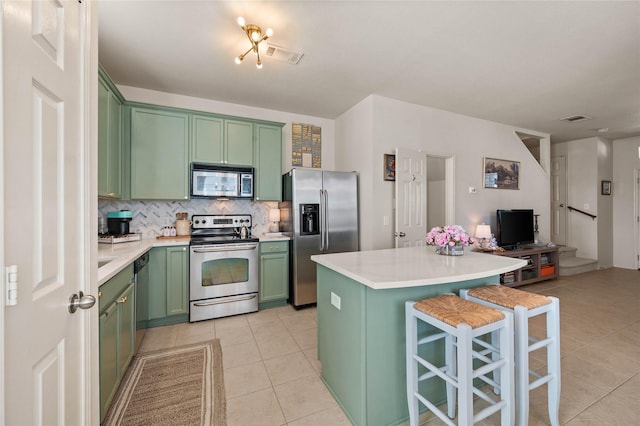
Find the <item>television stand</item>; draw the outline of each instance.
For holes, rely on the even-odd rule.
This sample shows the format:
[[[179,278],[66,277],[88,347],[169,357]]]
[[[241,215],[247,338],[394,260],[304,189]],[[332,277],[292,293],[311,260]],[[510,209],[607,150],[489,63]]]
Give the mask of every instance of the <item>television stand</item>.
[[[496,255],[527,260],[528,265],[520,269],[500,275],[500,283],[506,286],[515,287],[551,279],[555,279],[558,277],[559,257],[559,251],[558,247],[553,247],[542,246],[538,247],[526,247],[509,250],[502,252],[493,252]]]

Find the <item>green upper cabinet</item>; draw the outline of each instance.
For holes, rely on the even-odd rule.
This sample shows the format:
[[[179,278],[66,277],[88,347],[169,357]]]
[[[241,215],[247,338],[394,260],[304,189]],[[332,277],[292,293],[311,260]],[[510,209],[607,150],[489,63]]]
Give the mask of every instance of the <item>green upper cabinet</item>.
[[[99,77],[98,94],[98,196],[102,198],[112,198],[117,199],[122,197],[122,157],[123,153],[122,134],[122,112],[123,104],[115,88],[111,86],[106,73],[101,72]]]
[[[226,164],[254,166],[253,155],[253,123],[243,121],[225,120],[225,138],[226,160]]]
[[[258,201],[282,201],[281,179],[282,159],[282,130],[281,126],[258,123],[255,126],[255,189],[254,198]]]
[[[189,167],[189,115],[172,110],[157,108],[131,107],[131,199],[179,200],[189,199],[188,185],[189,179],[188,173]]]
[[[230,120],[208,115],[191,114],[191,161],[204,163],[254,166],[253,153],[253,123],[244,121]]]
[[[193,162],[214,163],[224,163],[224,120],[222,119],[209,116],[197,115],[192,115],[191,118],[192,131],[191,136],[191,159]]]

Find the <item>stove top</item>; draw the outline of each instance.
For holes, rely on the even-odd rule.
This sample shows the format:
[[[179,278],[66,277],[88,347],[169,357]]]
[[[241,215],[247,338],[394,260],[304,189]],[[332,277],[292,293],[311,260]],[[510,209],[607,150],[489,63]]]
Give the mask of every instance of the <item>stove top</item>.
[[[126,242],[139,241],[141,240],[141,234],[132,233],[128,234],[122,234],[118,235],[108,234],[98,234],[98,243],[109,244],[122,243]]]
[[[251,235],[252,217],[249,215],[238,214],[240,215],[192,215],[191,240],[190,245],[238,243],[258,242],[260,240]],[[242,226],[247,228],[247,238],[240,238]]]

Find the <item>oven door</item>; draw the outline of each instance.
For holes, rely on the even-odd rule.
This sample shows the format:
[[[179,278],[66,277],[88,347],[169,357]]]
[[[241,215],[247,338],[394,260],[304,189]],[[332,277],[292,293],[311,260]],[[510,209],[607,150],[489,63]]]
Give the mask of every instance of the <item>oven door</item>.
[[[190,300],[192,301],[258,292],[258,262],[257,243],[235,243],[229,244],[194,246],[190,247]]]

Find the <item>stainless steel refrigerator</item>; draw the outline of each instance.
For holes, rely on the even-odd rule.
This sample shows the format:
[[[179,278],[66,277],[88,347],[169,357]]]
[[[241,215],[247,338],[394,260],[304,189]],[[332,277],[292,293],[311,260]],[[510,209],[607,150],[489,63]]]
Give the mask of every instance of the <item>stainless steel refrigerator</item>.
[[[281,226],[283,231],[291,234],[290,267],[290,303],[295,307],[317,303],[316,281],[316,264],[309,259],[316,254],[357,251],[359,247],[358,222],[358,187],[356,172],[339,172],[308,169],[293,169],[283,176],[283,201],[280,205],[281,211]]]

